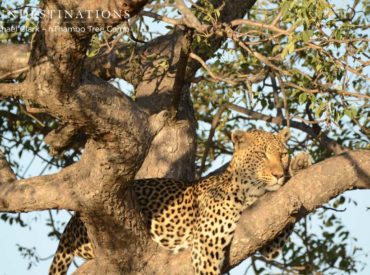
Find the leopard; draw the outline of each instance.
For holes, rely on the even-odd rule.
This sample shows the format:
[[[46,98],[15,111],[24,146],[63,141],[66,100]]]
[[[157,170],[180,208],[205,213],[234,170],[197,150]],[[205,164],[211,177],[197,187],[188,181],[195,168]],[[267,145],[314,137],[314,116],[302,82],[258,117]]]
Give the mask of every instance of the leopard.
[[[232,159],[226,169],[219,173],[190,182],[174,179],[162,178],[133,180],[132,182],[139,209],[143,214],[147,228],[152,240],[164,248],[176,253],[185,249],[191,249],[191,258],[194,274],[199,275],[222,275],[222,270],[227,251],[233,237],[235,229],[243,211],[252,205],[266,193],[278,190],[286,181],[288,177],[290,161],[287,145],[290,135],[290,128],[285,128],[276,134],[260,130],[244,131],[236,130],[230,135],[234,147]],[[77,213],[68,223],[62,235],[56,252],[49,270],[49,275],[61,275],[66,273],[74,257],[78,256],[87,260],[95,258],[93,247],[89,240],[86,228]]]

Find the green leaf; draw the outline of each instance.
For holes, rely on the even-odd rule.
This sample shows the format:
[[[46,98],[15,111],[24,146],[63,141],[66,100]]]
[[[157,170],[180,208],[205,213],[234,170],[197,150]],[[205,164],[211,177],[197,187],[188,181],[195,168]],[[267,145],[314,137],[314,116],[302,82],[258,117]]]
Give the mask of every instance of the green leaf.
[[[298,100],[300,104],[304,104],[302,103],[306,102],[307,98],[307,94],[305,93],[301,93],[299,96]]]
[[[301,33],[302,41],[306,43],[307,42],[310,40],[313,34],[313,31],[311,30],[308,30],[304,31]]]
[[[348,117],[352,119],[356,117],[357,115],[357,110],[353,107],[351,108],[349,108],[344,110],[344,114],[348,116]]]

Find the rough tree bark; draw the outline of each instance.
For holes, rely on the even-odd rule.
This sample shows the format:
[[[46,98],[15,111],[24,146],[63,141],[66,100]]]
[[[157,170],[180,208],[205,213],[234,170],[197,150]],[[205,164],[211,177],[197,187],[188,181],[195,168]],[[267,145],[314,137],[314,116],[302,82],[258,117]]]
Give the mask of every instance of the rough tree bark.
[[[40,23],[41,30],[36,36],[32,45],[28,65],[25,45],[1,45],[0,72],[3,78],[14,78],[17,74],[27,71],[26,80],[19,84],[0,84],[0,97],[19,97],[39,104],[50,114],[62,122],[62,127],[45,138],[53,150],[59,152],[68,147],[77,133],[85,133],[87,139],[81,160],[53,175],[17,180],[9,168],[2,154],[0,160],[0,212],[25,212],[49,209],[68,209],[80,212],[95,248],[96,258],[84,265],[76,273],[81,274],[191,274],[189,251],[174,256],[161,249],[148,237],[143,225],[141,216],[136,209],[135,198],[127,181],[133,178],[156,177],[169,177],[189,180],[194,179],[195,141],[195,119],[189,92],[190,80],[201,65],[189,57],[192,32],[179,29],[144,45],[133,48],[123,44],[108,52],[87,60],[85,55],[92,32],[73,36],[69,33],[51,32],[47,29],[66,23],[56,17],[52,19],[43,18]],[[318,164],[296,176],[280,191],[265,197],[258,205],[244,213],[230,249],[230,256],[225,265],[225,271],[236,265],[278,234],[283,228],[340,193],[353,188],[369,188],[370,153],[365,151],[346,153]],[[43,9],[62,9],[79,10],[110,9],[127,10],[132,17],[146,4],[147,0],[125,1],[43,1]],[[226,1],[220,17],[224,23],[242,17],[254,4],[256,0]],[[119,77],[133,84],[136,92],[135,102],[104,80]],[[213,38],[210,49],[201,51],[195,45],[192,51],[205,59],[210,58],[223,41],[223,37]],[[97,20],[86,24],[99,27],[118,24],[120,20],[101,21]],[[162,60],[166,60],[168,67],[159,72],[156,65]],[[341,174],[333,173],[331,169],[339,164],[343,167]],[[215,7],[224,2],[214,0]],[[68,22],[73,25],[82,22]],[[266,219],[256,219],[262,216]],[[10,59],[13,65],[9,66]]]

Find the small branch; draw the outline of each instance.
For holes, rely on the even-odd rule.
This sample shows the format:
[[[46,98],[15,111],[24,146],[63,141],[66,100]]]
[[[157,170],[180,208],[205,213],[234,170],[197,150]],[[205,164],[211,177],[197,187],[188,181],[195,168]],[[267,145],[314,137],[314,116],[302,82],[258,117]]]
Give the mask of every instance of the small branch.
[[[142,11],[141,10],[140,15],[150,17],[163,22],[174,25],[184,25],[184,21],[180,19],[175,19],[164,16],[151,12],[146,11]]]
[[[282,110],[281,105],[279,100],[279,96],[278,87],[276,82],[274,73],[270,73],[270,78],[273,91],[275,106],[277,110],[277,117],[283,118]]]
[[[283,100],[285,112],[285,113],[287,124],[288,129],[290,126],[290,116],[288,102],[286,95],[286,93],[285,89],[283,85],[283,82],[280,75],[278,74],[277,76],[280,88],[283,96]]]
[[[203,59],[194,53],[193,52],[189,54],[189,57],[199,62],[202,66],[208,73],[211,77],[218,81],[222,81],[228,83],[232,85],[236,85],[238,83],[232,80],[221,77],[217,75],[213,72],[212,71],[208,66]]]
[[[21,74],[21,73],[26,72],[29,70],[29,67],[28,66],[15,70],[8,72],[2,75],[0,75],[0,80],[8,79],[12,77],[16,77]]]
[[[212,121],[211,127],[206,143],[203,155],[201,161],[201,165],[197,176],[199,179],[204,171],[206,159],[207,159],[209,151],[212,145],[212,140],[215,133],[215,131],[219,123],[221,117],[223,113],[227,108],[227,105],[222,105],[217,112]]]
[[[258,52],[251,50],[249,46],[244,43],[244,42],[237,39],[237,41],[238,45],[248,52],[249,54],[253,56],[261,62],[263,63],[274,70],[281,73],[285,75],[291,76],[291,74],[289,71],[282,69],[275,65],[266,57]],[[235,41],[235,38],[234,39]]]
[[[258,274],[259,273],[256,265],[254,256],[251,257],[251,262],[252,268],[255,274]]]
[[[183,20],[186,25],[191,28],[193,28],[197,31],[201,33],[203,33],[207,28],[207,27],[202,25],[197,18],[185,4],[183,1],[184,0],[175,0],[176,5],[178,9],[179,9],[183,16]]]
[[[282,10],[280,10],[278,14],[276,16],[271,24],[272,26],[276,26],[281,18],[282,16]]]
[[[309,120],[296,116],[291,117],[293,118],[300,121],[305,123],[306,124],[318,124],[326,121],[326,119],[316,120]]]
[[[278,262],[274,260],[268,260],[263,257],[261,257],[253,256],[255,260],[261,261],[267,264],[271,265],[287,272],[291,272],[293,273],[297,271],[301,271],[305,270],[305,267],[303,266],[286,266],[285,264]]]
[[[40,126],[44,128],[45,126],[46,125],[42,122],[35,116],[30,112],[28,112],[27,108],[27,104],[26,106],[26,109],[24,108],[22,104],[19,104],[21,112],[28,116],[32,119],[36,121]]]
[[[337,212],[345,212],[347,209],[346,208],[342,209],[338,209],[322,205],[323,206],[317,207],[325,210],[331,210]]]
[[[324,92],[324,90],[314,89],[310,89],[302,87],[291,82],[282,82],[283,86],[285,86],[297,89],[304,92],[312,94],[316,94],[322,92]],[[370,96],[358,93],[354,93],[346,91],[334,89],[327,89],[327,91],[328,91],[342,95],[356,97],[361,98],[370,99]]]
[[[286,30],[281,29],[277,27],[273,24],[267,24],[259,22],[249,20],[245,19],[238,19],[231,21],[230,25],[233,26],[231,27],[242,25],[246,25],[260,28],[264,30],[267,29],[274,32],[278,33],[282,35],[289,35],[289,32]]]
[[[48,211],[50,222],[50,227],[52,228],[52,232],[51,233],[56,236],[58,240],[59,240],[62,234],[57,230],[53,216],[52,212],[53,211],[49,210]]]

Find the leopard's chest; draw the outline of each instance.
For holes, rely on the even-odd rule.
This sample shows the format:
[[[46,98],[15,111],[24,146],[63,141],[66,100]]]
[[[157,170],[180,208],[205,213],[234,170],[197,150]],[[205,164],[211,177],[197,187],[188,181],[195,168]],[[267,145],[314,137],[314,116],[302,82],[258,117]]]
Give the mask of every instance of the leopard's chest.
[[[174,251],[175,253],[190,246],[192,238],[192,232],[194,225],[195,215],[193,207],[190,205],[181,204],[177,205],[168,205],[160,211],[153,214],[149,223],[149,229],[152,239],[163,247],[168,249]]]
[[[192,230],[194,223],[195,214],[191,189],[184,186],[178,186],[179,188],[174,188],[170,190],[166,188],[161,189],[157,187],[151,199],[147,200],[145,204],[140,204],[141,209],[147,221],[148,229],[153,240],[163,247],[176,252],[189,247],[192,237]]]

